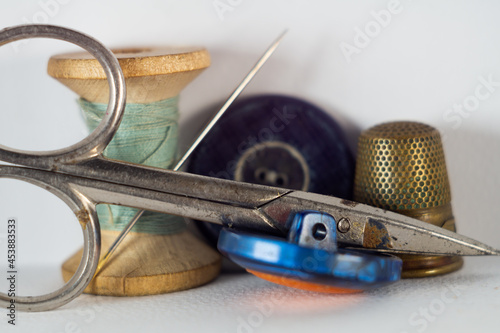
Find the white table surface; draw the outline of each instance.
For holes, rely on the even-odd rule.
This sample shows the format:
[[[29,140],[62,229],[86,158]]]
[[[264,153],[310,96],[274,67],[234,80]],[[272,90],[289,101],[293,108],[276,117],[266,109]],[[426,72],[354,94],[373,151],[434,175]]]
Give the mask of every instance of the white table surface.
[[[211,111],[221,104],[273,39],[286,28],[290,30],[282,44],[243,95],[278,93],[300,97],[317,105],[335,117],[345,128],[353,150],[360,131],[385,121],[406,119],[425,122],[438,128],[442,133],[453,198],[453,209],[460,232],[500,249],[500,129],[500,90],[496,81],[500,82],[499,1],[400,1],[401,10],[348,60],[342,51],[342,45],[356,45],[357,31],[373,24],[375,15],[388,8],[389,0],[331,1],[286,1],[200,0],[196,1],[130,0],[45,0],[13,1],[0,0],[0,28],[35,21],[66,26],[92,35],[109,46],[190,44],[206,46],[211,54],[213,65],[181,93],[181,151],[185,148]],[[83,296],[55,311],[43,313],[18,313],[18,326],[8,326],[4,310],[0,308],[0,332],[124,332],[153,331],[266,332],[367,332],[498,332],[500,325],[500,258],[467,258],[465,267],[460,271],[443,277],[403,281],[393,286],[358,295],[342,296],[321,295],[279,287],[248,275],[223,275],[211,284],[188,291],[151,297],[121,298]],[[0,143],[23,149],[54,149],[80,140],[86,135],[73,94],[46,74],[47,59],[52,54],[73,49],[62,42],[38,40],[0,47]],[[0,179],[0,282],[5,269],[4,222],[9,216],[19,219],[20,286],[23,293],[46,290],[61,283],[59,268],[62,261],[81,246],[81,233],[70,210],[32,186]],[[463,104],[473,99],[483,79],[494,81],[490,93],[473,108],[466,109]],[[231,7],[222,13],[218,9],[221,2]]]
[[[3,317],[0,323],[1,330],[28,332],[147,332],[288,332],[293,333],[317,331],[334,332],[362,332],[370,329],[376,332],[402,333],[425,332],[497,332],[500,324],[500,267],[498,258],[468,258],[463,270],[441,277],[404,280],[390,286],[364,293],[347,295],[328,295],[302,291],[276,285],[257,278],[247,273],[223,275],[208,285],[186,291],[163,295],[125,298],[84,295],[65,306],[51,312],[35,313],[18,313],[16,328],[9,327]]]

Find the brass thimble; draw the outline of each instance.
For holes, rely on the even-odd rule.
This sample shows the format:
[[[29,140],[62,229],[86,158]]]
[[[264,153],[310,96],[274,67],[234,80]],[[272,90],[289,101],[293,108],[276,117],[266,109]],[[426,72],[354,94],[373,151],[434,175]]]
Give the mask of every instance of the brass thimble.
[[[358,147],[358,155],[355,174],[354,197],[356,201],[400,213],[446,229],[455,232],[455,221],[452,213],[450,188],[441,139],[439,132],[434,128],[425,124],[414,122],[392,122],[375,126],[363,132],[359,138]],[[432,276],[444,274],[457,270],[464,264],[461,257],[451,256],[397,255],[403,259],[403,268],[402,277],[407,278]]]

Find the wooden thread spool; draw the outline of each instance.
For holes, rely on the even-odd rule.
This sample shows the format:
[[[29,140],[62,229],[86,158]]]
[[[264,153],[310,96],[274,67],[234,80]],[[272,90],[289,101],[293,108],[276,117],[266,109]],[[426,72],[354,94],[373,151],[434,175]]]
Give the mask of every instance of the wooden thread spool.
[[[202,242],[185,229],[172,234],[159,234],[136,232],[141,223],[139,219],[138,224],[126,238],[101,271],[94,278],[84,292],[93,294],[119,296],[149,295],[182,290],[198,286],[214,279],[220,271],[220,257],[218,253]],[[127,103],[146,104],[165,100],[177,96],[185,86],[210,65],[209,53],[203,48],[141,48],[113,50],[118,59],[126,80],[127,92]],[[48,73],[90,103],[107,103],[110,94],[105,74],[97,60],[86,52],[52,56],[48,65]],[[82,249],[62,265],[63,278],[66,282],[72,277],[80,262],[82,254]],[[102,256],[119,234],[118,230],[108,230],[101,228]],[[126,108],[124,118],[128,119]]]

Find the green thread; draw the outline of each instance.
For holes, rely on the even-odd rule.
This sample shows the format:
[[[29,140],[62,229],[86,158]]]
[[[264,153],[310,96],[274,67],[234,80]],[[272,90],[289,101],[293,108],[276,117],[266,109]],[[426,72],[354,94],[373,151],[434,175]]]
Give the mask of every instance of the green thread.
[[[110,143],[103,152],[106,157],[154,167],[171,168],[176,161],[178,133],[178,96],[147,104],[127,104],[124,116],[117,132]],[[185,223],[181,217],[154,212],[146,211],[131,231],[164,235],[177,233],[185,230]],[[139,210],[135,208],[102,204],[97,206],[97,211],[100,223],[101,229],[120,231],[126,226]],[[77,101],[82,110],[87,126],[91,132],[98,126],[107,109],[107,104],[93,103],[81,98]]]

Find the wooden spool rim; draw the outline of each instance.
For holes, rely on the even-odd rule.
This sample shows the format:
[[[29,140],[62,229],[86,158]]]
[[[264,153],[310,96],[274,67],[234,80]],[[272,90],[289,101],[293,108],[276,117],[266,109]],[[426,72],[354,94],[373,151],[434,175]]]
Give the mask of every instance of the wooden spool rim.
[[[208,51],[202,47],[131,47],[111,49],[118,59],[123,72],[126,78],[161,75],[193,71],[207,68],[210,64],[210,56]],[[57,79],[105,80],[106,76],[101,66],[97,60],[87,52],[75,52],[56,55],[51,57],[49,61],[47,70],[49,75]]]

